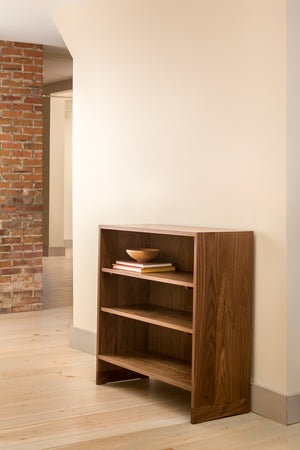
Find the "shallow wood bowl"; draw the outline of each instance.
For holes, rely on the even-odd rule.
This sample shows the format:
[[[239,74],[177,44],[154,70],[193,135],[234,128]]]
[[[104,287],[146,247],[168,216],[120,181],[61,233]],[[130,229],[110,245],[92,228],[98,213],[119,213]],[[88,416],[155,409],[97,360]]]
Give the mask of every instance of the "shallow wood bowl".
[[[159,249],[143,248],[138,248],[136,249],[127,249],[126,251],[129,256],[138,262],[142,263],[151,261],[159,255],[160,251]]]

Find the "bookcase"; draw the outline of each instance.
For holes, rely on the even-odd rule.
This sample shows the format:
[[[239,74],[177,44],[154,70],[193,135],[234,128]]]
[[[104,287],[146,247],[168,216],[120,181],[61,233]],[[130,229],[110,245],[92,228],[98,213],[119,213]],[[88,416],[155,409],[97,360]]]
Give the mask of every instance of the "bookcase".
[[[152,377],[191,392],[191,422],[195,423],[236,414],[249,412],[250,397],[251,333],[253,269],[253,232],[215,229],[156,225],[99,226],[99,273],[98,294],[97,369],[96,380],[97,384],[143,377]],[[160,260],[171,261],[176,267],[176,272],[148,273],[139,273],[113,269],[112,265],[116,260],[126,257],[126,248],[160,248]]]

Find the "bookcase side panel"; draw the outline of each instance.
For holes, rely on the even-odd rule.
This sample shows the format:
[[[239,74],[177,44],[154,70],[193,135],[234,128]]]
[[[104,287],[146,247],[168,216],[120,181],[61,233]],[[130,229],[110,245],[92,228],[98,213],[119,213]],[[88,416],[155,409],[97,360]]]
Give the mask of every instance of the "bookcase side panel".
[[[197,249],[197,277],[196,298],[194,316],[194,328],[193,354],[192,421],[194,423],[249,411],[250,405],[249,389],[250,385],[252,305],[253,261],[253,232],[227,232],[225,233],[211,233],[199,234]]]

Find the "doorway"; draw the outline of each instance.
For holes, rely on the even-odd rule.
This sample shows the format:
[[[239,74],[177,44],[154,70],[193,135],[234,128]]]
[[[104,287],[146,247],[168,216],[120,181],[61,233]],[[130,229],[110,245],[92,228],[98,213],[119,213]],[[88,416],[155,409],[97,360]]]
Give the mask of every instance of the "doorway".
[[[44,256],[65,256],[65,248],[72,248],[72,89],[67,89],[63,90],[63,87],[69,87],[70,82],[61,83],[60,91],[44,92],[44,142],[43,165],[44,172],[43,183],[44,220],[43,227],[43,252]]]

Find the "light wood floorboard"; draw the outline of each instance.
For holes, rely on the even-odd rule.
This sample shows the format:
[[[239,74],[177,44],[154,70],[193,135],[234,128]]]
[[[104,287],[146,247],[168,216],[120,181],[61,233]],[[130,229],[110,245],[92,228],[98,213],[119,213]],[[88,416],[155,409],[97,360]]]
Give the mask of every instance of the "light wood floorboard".
[[[144,379],[99,386],[95,385],[95,357],[70,348],[68,342],[68,331],[72,321],[72,260],[70,248],[66,257],[50,257],[44,259],[44,311],[35,312],[0,315],[0,450],[29,450],[56,449],[85,450],[104,449],[151,450],[160,449],[282,449],[295,450],[300,448],[300,424],[286,427],[252,413],[196,425],[190,425],[190,393],[151,379]]]

